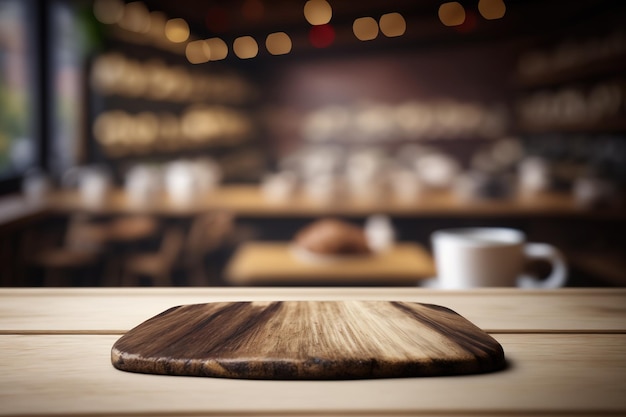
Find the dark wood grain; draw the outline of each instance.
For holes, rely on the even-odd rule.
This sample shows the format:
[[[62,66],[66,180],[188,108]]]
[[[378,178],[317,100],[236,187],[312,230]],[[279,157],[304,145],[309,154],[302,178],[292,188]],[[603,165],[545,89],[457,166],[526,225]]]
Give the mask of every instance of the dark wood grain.
[[[367,301],[278,301],[274,302],[224,302],[178,306],[163,312],[129,331],[114,344],[111,355],[113,365],[120,370],[159,374],[262,379],[340,379],[450,375],[489,372],[505,367],[504,351],[497,341],[467,320],[448,308],[434,305],[404,302]]]

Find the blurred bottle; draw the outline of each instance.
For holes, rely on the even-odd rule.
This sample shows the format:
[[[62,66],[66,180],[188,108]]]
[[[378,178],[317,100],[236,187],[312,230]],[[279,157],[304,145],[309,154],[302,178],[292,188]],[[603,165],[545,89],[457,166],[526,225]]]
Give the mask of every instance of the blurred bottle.
[[[518,170],[520,191],[528,193],[533,193],[545,191],[549,189],[551,185],[551,170],[549,162],[545,159],[540,157],[527,157],[520,162]]]
[[[383,252],[389,249],[395,244],[396,234],[390,218],[385,215],[374,215],[367,218],[364,226],[367,241],[370,248],[373,252]]]

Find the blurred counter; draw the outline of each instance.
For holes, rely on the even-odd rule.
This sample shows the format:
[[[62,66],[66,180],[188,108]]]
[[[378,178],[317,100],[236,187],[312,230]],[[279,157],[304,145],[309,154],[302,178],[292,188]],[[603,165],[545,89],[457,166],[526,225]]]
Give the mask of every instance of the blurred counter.
[[[226,210],[243,217],[306,217],[331,216],[365,216],[376,213],[383,213],[393,216],[403,217],[422,216],[478,217],[487,216],[595,216],[624,218],[623,212],[618,210],[594,210],[579,206],[570,194],[550,193],[516,196],[500,200],[464,200],[447,191],[435,191],[427,192],[410,202],[402,202],[389,198],[381,198],[374,200],[361,200],[342,198],[323,203],[314,201],[303,195],[296,194],[291,198],[277,202],[269,201],[263,196],[260,187],[252,185],[232,185],[221,187],[190,202],[176,203],[163,195],[144,205],[133,204],[122,189],[113,190],[107,199],[100,205],[84,203],[77,192],[57,192],[50,196],[47,207],[59,211],[87,211],[105,214],[114,214],[138,212],[170,216],[181,216],[192,215],[211,210]]]

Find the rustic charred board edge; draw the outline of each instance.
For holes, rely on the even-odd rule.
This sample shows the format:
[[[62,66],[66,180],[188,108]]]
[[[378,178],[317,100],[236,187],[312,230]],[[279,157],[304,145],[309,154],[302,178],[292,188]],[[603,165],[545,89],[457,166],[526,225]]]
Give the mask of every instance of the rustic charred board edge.
[[[414,363],[385,365],[374,359],[363,361],[369,363],[371,367],[369,373],[360,361],[347,366],[339,366],[329,361],[314,359],[305,362],[295,361],[283,361],[277,366],[276,361],[270,362],[258,361],[251,366],[247,366],[240,362],[233,362],[231,367],[226,361],[209,360],[193,364],[187,364],[189,372],[179,372],[171,365],[176,361],[168,358],[149,362],[140,358],[133,358],[114,349],[112,349],[112,362],[115,368],[123,371],[135,373],[174,376],[183,376],[262,380],[342,380],[429,377],[457,376],[486,374],[504,370],[510,368],[511,364],[504,358],[500,361],[494,360],[493,368],[479,368],[460,363],[456,364],[440,362],[441,368],[437,369],[422,368],[419,364]],[[375,369],[382,369],[378,373]]]
[[[240,358],[178,359],[166,356],[160,357],[146,357],[124,351],[118,347],[138,329],[181,308],[201,308],[211,304],[229,304],[231,309],[251,304],[251,302],[215,303],[184,305],[173,307],[149,319],[132,329],[114,344],[111,351],[111,360],[114,367],[127,372],[166,375],[246,379],[291,380],[329,380],[422,377],[482,374],[506,369],[510,364],[506,361],[503,348],[496,340],[453,310],[441,306],[421,303],[389,301],[392,306],[424,325],[443,335],[474,355],[476,362],[469,362],[462,360],[444,359],[421,361],[390,361],[372,358],[336,361],[312,357],[305,360],[267,357],[263,359]],[[409,307],[416,305],[461,319],[467,329],[452,330]],[[283,302],[270,303],[270,310],[278,310]],[[223,310],[218,310],[211,317],[223,314]],[[476,340],[476,334],[480,335],[480,340]]]

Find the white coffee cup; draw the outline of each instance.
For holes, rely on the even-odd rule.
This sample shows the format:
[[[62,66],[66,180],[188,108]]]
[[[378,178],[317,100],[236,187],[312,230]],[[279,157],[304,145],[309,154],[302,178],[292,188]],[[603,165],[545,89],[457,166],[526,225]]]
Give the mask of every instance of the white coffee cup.
[[[432,234],[432,241],[438,278],[436,286],[443,289],[465,289],[481,287],[513,287],[545,289],[563,287],[567,279],[567,268],[563,257],[557,249],[551,245],[543,243],[527,243],[524,233],[516,229],[502,228],[479,227],[438,230]],[[524,265],[528,260],[540,259],[550,262],[552,269],[551,273],[547,278],[542,280],[523,274]]]
[[[90,166],[77,166],[69,169],[63,174],[62,183],[65,188],[77,188],[81,199],[85,205],[93,207],[99,207],[103,205],[107,199],[112,186],[112,176],[110,170],[106,167],[95,165]]]
[[[265,200],[271,203],[284,203],[289,201],[295,193],[297,186],[297,178],[294,173],[287,171],[283,171],[281,172],[269,174],[263,177],[261,184],[261,191]]]

